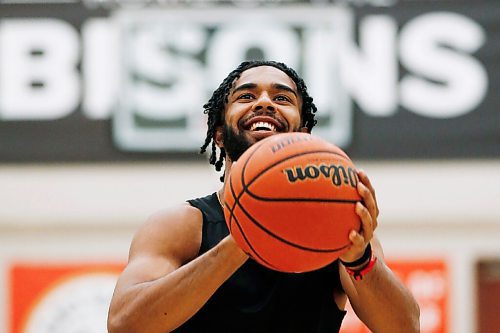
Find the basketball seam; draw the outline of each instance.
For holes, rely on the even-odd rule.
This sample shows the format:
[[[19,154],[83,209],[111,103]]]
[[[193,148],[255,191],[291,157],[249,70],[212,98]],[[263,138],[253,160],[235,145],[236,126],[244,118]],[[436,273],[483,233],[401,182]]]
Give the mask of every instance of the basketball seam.
[[[350,204],[354,204],[358,202],[360,200],[340,199],[323,199],[305,198],[301,197],[291,198],[271,198],[261,197],[255,194],[249,190],[245,192],[250,195],[252,197],[261,201],[274,202],[308,202],[327,203]]]
[[[255,149],[245,162],[242,169],[241,178],[242,186],[242,190],[236,199],[235,202],[250,220],[257,226],[266,233],[272,237],[281,241],[293,247],[308,251],[324,253],[334,253],[342,250],[348,246],[348,245],[339,248],[331,249],[316,249],[307,247],[297,244],[291,242],[275,234],[266,228],[250,215],[241,204],[239,199],[245,192],[253,195],[248,189],[253,182],[257,180],[259,176],[276,166],[285,161],[296,157],[316,153],[327,153],[339,156],[344,158],[344,156],[332,151],[326,150],[318,150],[303,152],[288,156],[272,164],[264,169],[256,176],[246,184],[244,178],[246,167],[251,157],[255,154],[258,149]]]
[[[239,205],[239,197],[237,200],[234,189],[231,176],[229,176],[229,182],[231,193],[232,194],[234,199],[235,199],[235,204],[233,205],[233,209],[229,208],[230,215],[229,228],[230,233],[232,233],[232,228],[233,220],[235,221],[234,222],[238,228],[244,240],[247,245],[258,258],[265,263],[271,268],[278,270],[276,267],[263,258],[261,254],[259,254],[248,240],[247,236],[246,235],[234,214],[234,210],[237,203],[241,209],[241,205]],[[224,201],[224,204],[227,205],[227,202]]]
[[[248,239],[241,226],[238,221],[236,217],[235,216],[234,221],[239,230],[245,241],[245,242],[256,256],[262,261],[272,268],[277,269],[275,266],[270,263],[259,254],[248,240]]]
[[[283,238],[273,233],[262,225],[248,213],[240,202],[240,199],[245,192],[256,199],[258,197],[249,190],[250,185],[256,181],[261,175],[283,162],[296,157],[317,153],[325,153],[338,156],[347,161],[351,161],[349,158],[342,154],[328,150],[317,150],[299,153],[288,156],[274,163],[260,171],[256,176],[247,183],[245,181],[245,174],[246,168],[251,158],[262,144],[262,140],[259,145],[252,151],[250,155],[244,163],[241,174],[242,190],[237,196],[235,194],[231,177],[229,177],[231,191],[235,201],[230,211],[230,229],[231,229],[233,217],[242,235],[246,242],[255,254],[263,261],[269,264],[267,261],[262,258],[249,243],[245,233],[234,215],[234,210],[237,205],[249,219],[260,229],[270,236],[292,247],[306,251],[324,253],[334,253],[342,250],[349,246],[349,244],[335,249],[319,249],[311,248],[294,243]],[[343,203],[355,203],[355,200],[350,200],[348,201],[339,201]],[[280,200],[266,200],[262,198],[266,201],[282,201]],[[312,201],[310,200],[302,200],[305,201]]]
[[[234,189],[231,175],[229,175],[229,185],[234,201],[232,208],[228,205],[229,213],[230,211],[229,231],[232,232],[233,218],[245,242],[252,251],[257,257],[271,268],[278,270],[280,270],[263,258],[261,254],[258,253],[248,240],[248,239],[242,227],[238,221],[234,213],[236,206],[242,207],[239,201],[241,197],[245,192],[245,183],[242,179],[242,191],[236,196]],[[254,156],[253,155],[263,143],[262,144],[262,140],[258,145],[256,145],[253,151],[250,156]],[[228,204],[224,201],[225,205]]]
[[[239,204],[240,209],[244,212],[247,217],[258,227],[272,237],[279,240],[284,243],[290,246],[306,251],[322,253],[334,253],[342,250],[346,248],[348,244],[344,246],[338,248],[328,249],[319,249],[311,248],[298,244],[296,244],[279,236],[272,232],[262,225],[247,212],[241,204]]]

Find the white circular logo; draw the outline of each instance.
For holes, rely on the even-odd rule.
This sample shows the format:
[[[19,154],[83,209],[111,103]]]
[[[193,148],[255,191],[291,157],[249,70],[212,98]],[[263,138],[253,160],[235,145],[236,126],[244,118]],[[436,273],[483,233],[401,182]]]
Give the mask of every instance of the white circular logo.
[[[27,320],[24,332],[28,333],[107,333],[107,315],[110,302],[117,279],[118,275],[109,273],[90,273],[70,278],[59,284],[40,299],[33,309],[31,314]]]

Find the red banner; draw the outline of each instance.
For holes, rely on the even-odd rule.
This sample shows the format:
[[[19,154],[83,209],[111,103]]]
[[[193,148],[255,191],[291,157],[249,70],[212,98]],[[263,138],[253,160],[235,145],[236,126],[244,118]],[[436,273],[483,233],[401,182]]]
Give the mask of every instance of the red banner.
[[[118,275],[123,268],[123,264],[82,263],[80,264],[59,264],[55,265],[39,264],[15,264],[10,270],[9,274],[10,306],[10,333],[46,333],[82,331],[89,333],[106,332],[106,323],[107,309]]]
[[[446,333],[447,332],[449,288],[449,283],[448,269],[444,261],[440,260],[416,261],[389,261],[387,264],[411,291],[419,304],[421,313],[420,324],[422,333]],[[355,315],[350,305],[347,310],[348,312],[342,326],[341,333],[371,333]]]
[[[80,264],[59,264],[55,265],[39,264],[15,264],[9,272],[10,306],[10,333],[49,333],[79,331],[90,333],[98,333],[105,332],[107,311],[117,276],[123,268],[122,264],[100,264],[84,263]],[[389,261],[388,265],[411,291],[419,304],[421,312],[421,333],[447,333],[449,286],[448,268],[443,260],[416,261]],[[348,312],[340,333],[370,333],[355,315],[352,308],[348,307]]]

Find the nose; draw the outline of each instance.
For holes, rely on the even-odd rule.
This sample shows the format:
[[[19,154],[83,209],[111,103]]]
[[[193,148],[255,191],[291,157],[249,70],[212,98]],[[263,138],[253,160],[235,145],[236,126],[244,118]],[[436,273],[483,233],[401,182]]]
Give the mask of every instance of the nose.
[[[254,105],[254,111],[259,111],[261,110],[274,112],[275,108],[272,100],[268,94],[264,92],[259,96]]]

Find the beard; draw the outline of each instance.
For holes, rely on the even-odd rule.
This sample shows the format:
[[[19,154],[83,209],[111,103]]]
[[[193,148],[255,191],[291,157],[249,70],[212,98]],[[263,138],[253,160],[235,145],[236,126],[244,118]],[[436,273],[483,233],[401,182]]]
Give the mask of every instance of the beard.
[[[228,157],[233,161],[237,161],[239,158],[252,144],[245,136],[243,133],[238,133],[230,126],[224,123],[223,130],[223,138],[224,148]]]

